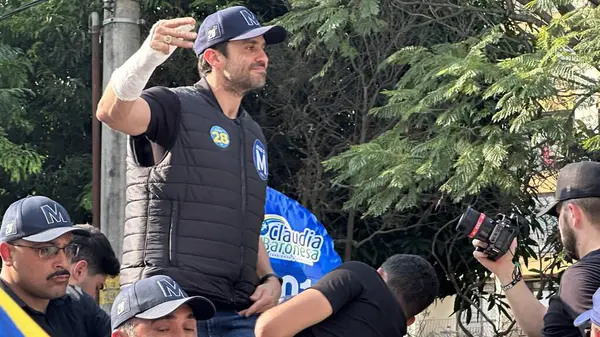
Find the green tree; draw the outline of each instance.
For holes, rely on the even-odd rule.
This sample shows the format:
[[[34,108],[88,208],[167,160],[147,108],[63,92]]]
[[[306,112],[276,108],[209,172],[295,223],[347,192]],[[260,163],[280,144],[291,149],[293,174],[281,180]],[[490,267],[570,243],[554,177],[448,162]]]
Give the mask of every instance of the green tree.
[[[410,252],[428,256],[447,278],[442,295],[456,293],[457,320],[469,319],[471,305],[478,306],[483,294],[503,311],[507,305],[495,294],[485,294],[484,282],[488,273],[471,258],[472,246],[454,226],[468,204],[493,216],[498,212],[519,214],[520,252],[525,257],[537,257],[541,251],[561,246],[555,236],[550,236],[543,247],[537,247],[531,235],[553,225],[534,217],[537,200],[537,179],[552,174],[566,162],[598,156],[594,151],[600,142],[596,132],[574,118],[576,110],[588,104],[598,88],[596,72],[597,56],[597,9],[591,8],[575,9],[572,5],[547,1],[516,9],[513,1],[461,2],[355,1],[291,1],[293,10],[279,20],[293,32],[292,47],[310,57],[324,53],[322,68],[310,82],[314,89],[320,77],[328,81],[368,57],[373,71],[355,71],[355,78],[365,77],[369,82],[392,72],[393,85],[380,87],[375,93],[385,96],[368,105],[348,104],[370,124],[348,123],[353,130],[367,129],[364,139],[347,137],[344,146],[327,159],[320,184],[333,177],[324,187],[347,191],[343,209],[360,215],[349,228],[356,257],[374,263],[392,252]],[[337,104],[353,100],[343,96],[345,88],[336,87],[337,91],[329,96],[329,104],[343,116],[346,111]],[[424,18],[418,29],[398,30],[388,28],[416,17]],[[390,36],[404,32],[410,37],[388,50]],[[546,148],[553,150],[551,165],[541,159]],[[542,276],[552,289],[555,279]],[[564,14],[555,19],[548,13],[556,12]],[[366,88],[358,82],[349,88]],[[552,265],[564,263],[559,257]],[[497,334],[507,333],[498,328]]]
[[[76,2],[60,0],[54,0],[31,8],[0,22],[0,43],[20,52],[20,58],[13,58],[12,64],[0,61],[1,82],[3,86],[11,88],[26,88],[27,96],[21,95],[17,104],[1,104],[2,127],[7,139],[29,151],[22,161],[31,157],[35,165],[15,162],[20,172],[29,173],[11,181],[12,171],[0,172],[0,180],[5,191],[0,197],[0,211],[4,210],[10,203],[29,194],[44,194],[64,204],[75,222],[91,221],[89,209],[85,207],[84,192],[91,179],[91,43],[88,25],[88,15],[93,10],[101,12],[101,1]],[[4,12],[22,5],[29,1],[12,1],[11,5],[1,7]],[[9,118],[10,123],[5,124],[4,118]],[[3,152],[2,161],[8,158]],[[12,107],[5,113],[6,107]]]
[[[25,144],[14,143],[13,133],[29,133],[33,127],[25,118],[25,105],[28,98],[32,95],[31,91],[25,88],[28,76],[31,70],[31,65],[24,57],[21,51],[0,43],[0,154],[0,167],[10,182],[19,182],[30,174],[40,172],[43,159],[37,152]],[[0,194],[6,194],[6,189],[0,189]]]

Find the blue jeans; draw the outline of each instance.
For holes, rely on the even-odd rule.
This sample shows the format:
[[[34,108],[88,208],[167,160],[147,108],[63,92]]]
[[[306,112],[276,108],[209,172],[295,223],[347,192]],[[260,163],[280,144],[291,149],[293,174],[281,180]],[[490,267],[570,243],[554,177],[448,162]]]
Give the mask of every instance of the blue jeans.
[[[197,328],[198,326],[198,337],[255,337],[254,332],[255,325],[258,315],[253,315],[249,317],[241,316],[234,311],[218,311],[213,318],[205,321],[198,321]]]

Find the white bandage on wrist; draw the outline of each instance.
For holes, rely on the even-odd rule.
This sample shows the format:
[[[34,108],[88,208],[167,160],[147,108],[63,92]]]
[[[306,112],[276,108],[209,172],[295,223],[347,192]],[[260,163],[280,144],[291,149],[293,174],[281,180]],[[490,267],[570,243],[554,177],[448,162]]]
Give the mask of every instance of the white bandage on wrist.
[[[139,97],[155,69],[167,60],[177,47],[175,46],[170,46],[169,55],[163,53],[163,52],[152,49],[150,45],[151,40],[158,23],[152,27],[148,36],[138,51],[134,54],[120,67],[115,70],[111,77],[112,87],[118,99],[125,101],[134,101]]]

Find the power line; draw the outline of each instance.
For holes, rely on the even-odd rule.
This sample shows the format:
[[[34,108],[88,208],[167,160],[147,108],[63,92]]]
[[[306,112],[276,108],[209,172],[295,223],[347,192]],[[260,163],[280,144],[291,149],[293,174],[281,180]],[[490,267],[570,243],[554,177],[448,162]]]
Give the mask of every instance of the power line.
[[[21,12],[25,10],[40,4],[49,0],[36,0],[31,2],[6,13],[2,15],[0,15],[0,21],[1,21]]]

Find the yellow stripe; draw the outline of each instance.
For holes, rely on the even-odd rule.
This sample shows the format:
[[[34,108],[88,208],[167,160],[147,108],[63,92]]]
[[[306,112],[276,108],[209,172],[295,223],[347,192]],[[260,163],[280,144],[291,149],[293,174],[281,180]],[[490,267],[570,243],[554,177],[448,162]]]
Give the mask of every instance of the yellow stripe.
[[[49,337],[47,333],[33,321],[27,313],[21,309],[17,303],[7,294],[0,288],[0,303],[2,308],[13,321],[13,322],[23,334],[27,337]]]

